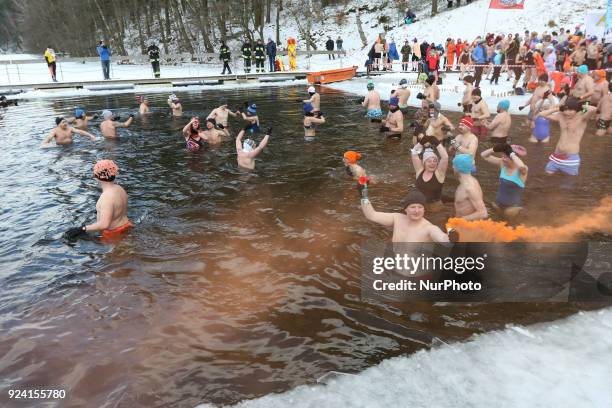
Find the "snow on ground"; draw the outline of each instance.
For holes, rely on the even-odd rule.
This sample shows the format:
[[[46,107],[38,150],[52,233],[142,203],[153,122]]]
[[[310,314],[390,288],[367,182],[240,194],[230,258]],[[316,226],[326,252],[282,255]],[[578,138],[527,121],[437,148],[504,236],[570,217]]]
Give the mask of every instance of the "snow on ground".
[[[341,375],[323,385],[304,385],[287,392],[238,403],[235,408],[272,408],[281,407],[304,408],[327,407],[368,408],[409,407],[566,407],[585,408],[609,406],[612,396],[612,388],[609,381],[612,363],[612,307],[597,311],[583,312],[560,321],[526,327],[509,326],[505,330],[474,336],[471,341],[447,345],[427,351],[423,350],[409,356],[389,359],[356,375]],[[196,408],[209,408],[213,405],[201,404]]]

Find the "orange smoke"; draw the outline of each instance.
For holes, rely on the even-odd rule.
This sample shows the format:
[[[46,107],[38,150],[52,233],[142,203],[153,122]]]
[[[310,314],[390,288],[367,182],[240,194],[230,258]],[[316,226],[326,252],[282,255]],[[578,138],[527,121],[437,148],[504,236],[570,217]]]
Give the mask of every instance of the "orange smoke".
[[[467,221],[461,218],[450,218],[446,225],[447,229],[456,229],[459,233],[461,242],[508,242],[520,240],[531,242],[570,242],[576,239],[577,235],[598,232],[612,233],[612,197],[608,196],[601,200],[599,206],[589,211],[583,212],[576,216],[572,222],[558,227],[529,227],[522,225],[515,227],[508,226],[505,222],[497,222],[490,220]]]

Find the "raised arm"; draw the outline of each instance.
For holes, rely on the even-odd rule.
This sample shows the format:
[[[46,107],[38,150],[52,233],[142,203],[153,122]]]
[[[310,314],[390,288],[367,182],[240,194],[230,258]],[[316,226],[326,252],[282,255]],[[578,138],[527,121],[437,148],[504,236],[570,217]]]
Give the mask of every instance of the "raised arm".
[[[541,112],[537,115],[549,120],[556,121],[558,122],[559,120],[558,116],[554,114],[560,111],[559,106],[557,106]]]
[[[73,132],[82,136],[88,137],[90,140],[95,141],[96,139],[96,137],[88,132],[84,130],[74,128],[70,128]]]
[[[271,135],[267,134],[255,149],[247,154],[248,157],[253,158],[257,156],[267,145],[269,141],[270,136]]]
[[[498,157],[493,155],[493,148],[489,148],[481,153],[481,157],[486,161],[497,166],[498,167],[500,167],[502,163],[502,159]]]
[[[528,168],[522,160],[516,153],[512,153],[510,156],[511,160],[518,166],[519,173],[523,175],[527,174],[528,170]]]
[[[364,214],[367,219],[373,222],[389,227],[393,227],[395,218],[395,215],[392,213],[384,213],[375,211],[371,203],[368,199],[361,199],[361,207]]]
[[[418,176],[423,170],[423,164],[421,159],[419,156],[423,149],[423,146],[419,143],[421,142],[417,142],[417,144],[411,150],[411,157],[413,166],[415,169],[415,177],[419,177]]]
[[[241,152],[242,150],[242,139],[243,137],[245,132],[243,128],[238,134],[236,138],[236,148],[237,152]]]
[[[440,156],[440,160],[436,172],[439,176],[444,177],[446,173],[448,166],[449,161],[449,157],[445,147],[444,147],[442,143],[439,143],[436,147],[437,152]]]
[[[117,123],[116,122],[115,127],[120,127],[125,128],[129,127],[132,123],[134,118],[134,114],[130,114],[128,120],[122,123]]]

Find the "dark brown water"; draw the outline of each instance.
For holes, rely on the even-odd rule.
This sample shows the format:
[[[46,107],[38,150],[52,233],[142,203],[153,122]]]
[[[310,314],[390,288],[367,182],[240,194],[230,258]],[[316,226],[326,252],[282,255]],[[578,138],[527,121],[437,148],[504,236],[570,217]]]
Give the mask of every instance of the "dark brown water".
[[[133,94],[24,101],[19,107],[3,111],[0,126],[2,142],[0,176],[0,264],[0,401],[4,407],[7,389],[38,388],[65,389],[68,397],[57,406],[152,407],[190,407],[202,402],[231,403],[310,383],[330,370],[357,372],[382,360],[428,347],[438,338],[449,343],[514,322],[526,324],[563,317],[589,305],[549,304],[447,305],[370,303],[360,300],[360,245],[369,239],[390,240],[390,231],[366,221],[361,213],[357,193],[342,169],[341,154],[350,148],[363,152],[363,165],[382,181],[370,189],[373,203],[379,210],[394,210],[404,194],[415,184],[407,140],[400,142],[382,141],[375,127],[364,121],[362,108],[346,102],[347,94],[326,90],[322,108],[330,121],[319,129],[317,142],[304,144],[298,87],[179,94],[187,111],[185,120],[172,119],[165,108],[121,132],[120,140],[92,143],[84,139],[67,148],[38,149],[38,144],[48,132],[55,116],[71,112],[78,105],[90,110],[114,108],[125,114],[136,106]],[[581,175],[575,179],[544,176],[544,164],[554,145],[533,147],[527,143],[528,132],[522,118],[515,118],[512,139],[528,147],[530,172],[525,197],[528,209],[525,222],[534,225],[556,224],[563,215],[595,206],[609,192],[610,138],[596,139],[592,125],[583,143]],[[222,93],[236,106],[248,99],[257,103],[263,128],[273,123],[275,131],[268,149],[260,156],[255,173],[247,174],[237,170],[233,141],[206,152],[186,153],[179,130],[193,113],[208,112]],[[66,228],[92,219],[99,191],[90,173],[94,161],[112,157],[122,169],[118,180],[130,194],[130,217],[139,224],[121,243],[110,246],[91,240],[68,245],[57,239]],[[479,160],[478,173],[487,201],[494,201],[499,171]],[[452,212],[452,207],[430,218],[441,226]],[[167,95],[150,95],[152,106],[164,107]],[[444,192],[451,196],[456,184],[450,175]]]

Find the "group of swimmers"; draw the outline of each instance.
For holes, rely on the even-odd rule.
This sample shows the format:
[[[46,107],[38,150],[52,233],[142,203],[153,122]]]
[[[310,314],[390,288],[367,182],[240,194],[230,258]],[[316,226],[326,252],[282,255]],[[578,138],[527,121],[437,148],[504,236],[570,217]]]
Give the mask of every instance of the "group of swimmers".
[[[500,184],[493,207],[502,212],[506,219],[516,219],[523,207],[522,198],[525,188],[529,170],[524,161],[527,151],[523,146],[511,144],[509,135],[512,119],[509,113],[510,102],[507,98],[498,102],[496,115],[491,121],[491,114],[479,88],[474,88],[472,76],[464,77],[465,91],[458,105],[463,108],[464,115],[457,126],[458,135],[451,135],[456,128],[440,111],[440,91],[433,77],[424,75],[424,89],[416,97],[422,101],[410,127],[414,130],[411,154],[416,179],[415,188],[402,202],[402,213],[383,213],[375,211],[367,195],[368,188],[362,188],[362,210],[368,220],[393,228],[393,242],[446,242],[449,238],[424,218],[425,211],[439,211],[443,206],[442,190],[450,162],[459,183],[454,196],[455,216],[469,220],[487,219],[489,215],[483,199],[483,192],[477,179],[476,156],[479,144],[487,141],[490,145],[479,154],[481,158],[498,168]],[[537,87],[524,105],[518,108],[530,107],[529,124],[533,131],[530,142],[549,142],[549,134],[541,135],[536,130],[538,120],[558,122],[560,129],[560,138],[545,168],[547,174],[562,173],[573,176],[578,175],[580,164],[580,144],[589,121],[597,117],[597,134],[601,136],[609,133],[612,116],[612,95],[609,83],[605,79],[605,72],[596,71],[590,76],[584,66],[577,68],[577,80],[573,88],[565,85],[563,93],[555,92],[547,77],[541,76]],[[410,93],[406,80],[402,79],[389,97],[389,111],[385,119],[381,107],[381,97],[370,80],[367,84],[367,96],[360,102],[366,109],[366,116],[373,122],[381,122],[380,131],[390,138],[400,139],[404,132],[404,114],[407,110]],[[358,152],[350,151],[344,154],[344,163],[350,175],[366,186],[372,179],[358,163],[361,156]],[[447,147],[454,155],[451,161]]]

